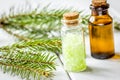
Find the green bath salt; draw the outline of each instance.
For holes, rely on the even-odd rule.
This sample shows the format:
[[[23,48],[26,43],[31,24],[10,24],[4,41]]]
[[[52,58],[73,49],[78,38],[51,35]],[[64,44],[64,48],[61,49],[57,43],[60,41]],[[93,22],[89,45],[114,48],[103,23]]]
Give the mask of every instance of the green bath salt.
[[[63,36],[62,41],[62,48],[64,60],[64,67],[67,71],[76,72],[82,71],[86,69],[85,53],[85,49],[83,36],[79,34],[81,33],[79,32],[75,32],[77,33],[68,33]]]

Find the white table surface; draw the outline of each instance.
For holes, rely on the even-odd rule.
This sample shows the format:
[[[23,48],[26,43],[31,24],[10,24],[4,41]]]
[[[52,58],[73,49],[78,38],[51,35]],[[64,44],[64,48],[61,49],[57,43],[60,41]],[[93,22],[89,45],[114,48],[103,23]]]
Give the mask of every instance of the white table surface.
[[[86,48],[87,58],[86,60],[88,68],[87,70],[83,72],[75,73],[69,72],[69,74],[71,78],[71,80],[120,80],[120,63],[120,59],[114,60],[108,59],[110,60],[101,60],[95,59],[90,56],[89,39],[88,35],[87,37],[86,35]],[[71,6],[79,10],[83,10],[84,8],[88,13],[89,11],[89,6],[90,0],[56,0],[58,1],[52,0],[48,0],[47,2],[43,0],[28,0],[31,4],[32,2],[33,7],[36,7],[36,4],[41,3],[41,5],[48,4],[46,3],[52,2],[52,4],[51,8],[60,7],[65,7],[63,6],[69,7]],[[15,6],[22,5],[27,0],[0,0],[0,15],[4,11],[8,12],[9,8],[14,5]],[[62,63],[61,65],[59,58],[57,61],[59,66],[57,66],[57,70],[54,72],[56,76],[52,79],[55,80],[70,80],[70,79],[63,68]],[[1,29],[0,30],[0,46],[2,46],[10,44],[14,42],[15,38],[7,33]],[[118,54],[120,54],[120,31],[114,31],[115,48],[115,52]],[[0,69],[0,80],[23,80],[18,76],[11,76],[10,74],[6,73],[4,74]],[[112,4],[113,8],[111,8],[111,13],[115,15],[112,16],[115,17],[119,18],[119,12],[115,11],[118,10],[114,5],[116,3],[114,3]],[[112,3],[111,0],[110,1],[110,3]],[[116,1],[120,2],[117,0],[116,0]]]

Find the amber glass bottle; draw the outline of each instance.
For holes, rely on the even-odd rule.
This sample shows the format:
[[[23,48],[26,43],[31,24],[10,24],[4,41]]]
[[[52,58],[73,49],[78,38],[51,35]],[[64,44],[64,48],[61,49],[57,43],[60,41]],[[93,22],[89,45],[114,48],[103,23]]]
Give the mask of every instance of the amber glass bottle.
[[[105,1],[107,0],[93,0],[91,6],[90,4],[90,8],[92,13],[89,19],[89,30],[90,42],[91,52],[91,56],[98,59],[106,59],[111,57],[114,56],[114,43],[113,32],[112,23],[113,21],[111,17],[108,13],[109,4]]]

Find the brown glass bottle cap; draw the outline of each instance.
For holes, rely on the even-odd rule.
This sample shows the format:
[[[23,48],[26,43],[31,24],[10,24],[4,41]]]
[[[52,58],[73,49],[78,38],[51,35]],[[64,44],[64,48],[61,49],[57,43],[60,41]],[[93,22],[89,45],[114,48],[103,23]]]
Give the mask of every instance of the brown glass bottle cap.
[[[93,6],[97,6],[106,5],[107,4],[107,0],[92,0],[92,4]]]
[[[63,15],[63,19],[65,20],[69,20],[78,19],[79,17],[79,13],[77,12],[69,12],[64,14]]]

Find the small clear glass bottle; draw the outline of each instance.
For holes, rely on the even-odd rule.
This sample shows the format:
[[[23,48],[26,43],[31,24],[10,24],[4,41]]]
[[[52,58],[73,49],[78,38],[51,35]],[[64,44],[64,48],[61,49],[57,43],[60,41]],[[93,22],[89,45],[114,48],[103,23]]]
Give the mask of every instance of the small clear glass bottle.
[[[63,21],[62,19],[63,26],[61,30],[62,46],[62,50],[64,61],[64,67],[67,71],[76,72],[82,71],[86,69],[86,65],[85,54],[85,45],[84,36],[84,32],[82,28],[82,27],[83,26],[78,23],[80,22],[78,18],[79,18],[79,13],[75,12],[71,12],[69,13],[65,13],[63,16]]]

